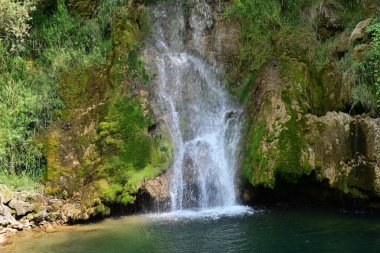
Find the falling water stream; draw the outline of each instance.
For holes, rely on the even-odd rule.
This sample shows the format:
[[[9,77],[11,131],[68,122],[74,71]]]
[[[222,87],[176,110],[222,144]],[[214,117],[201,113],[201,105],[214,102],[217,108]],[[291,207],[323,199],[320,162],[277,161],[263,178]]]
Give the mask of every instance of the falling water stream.
[[[147,47],[157,72],[156,85],[157,102],[159,111],[172,136],[176,152],[174,160],[170,173],[170,186],[171,206],[173,211],[194,208],[205,209],[219,207],[230,207],[236,205],[234,182],[240,127],[239,121],[240,109],[232,104],[228,95],[224,89],[222,81],[223,75],[221,69],[204,57],[206,50],[202,39],[213,23],[210,6],[204,1],[192,1],[194,6],[185,11],[182,1],[163,2],[152,8],[150,14],[153,26],[152,33],[152,39]]]

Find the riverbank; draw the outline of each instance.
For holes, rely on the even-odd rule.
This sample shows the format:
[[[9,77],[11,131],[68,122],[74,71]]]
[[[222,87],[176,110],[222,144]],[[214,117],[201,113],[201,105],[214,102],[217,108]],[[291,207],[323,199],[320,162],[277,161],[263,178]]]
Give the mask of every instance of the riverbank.
[[[87,220],[95,213],[95,210],[83,208],[83,204],[77,203],[73,200],[60,199],[55,197],[46,195],[42,192],[17,191],[13,191],[4,185],[0,185],[0,245],[4,245],[9,243],[9,237],[23,231],[39,230],[47,232],[53,231],[67,224]]]
[[[139,189],[134,202],[130,204],[126,205],[115,203],[107,203],[108,213],[101,212],[95,207],[88,207],[80,196],[70,198],[48,195],[41,189],[17,191],[12,190],[4,184],[0,184],[0,246],[9,244],[11,238],[25,231],[36,231],[53,232],[71,225],[102,220],[107,217],[117,217],[134,214],[140,212],[163,212],[169,210],[168,187],[167,177],[163,175],[153,179],[143,180],[143,186]]]

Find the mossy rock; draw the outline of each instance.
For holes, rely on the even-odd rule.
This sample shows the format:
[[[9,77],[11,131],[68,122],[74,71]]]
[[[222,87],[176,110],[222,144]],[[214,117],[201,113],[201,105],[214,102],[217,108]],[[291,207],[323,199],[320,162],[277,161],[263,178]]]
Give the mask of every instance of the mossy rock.
[[[309,73],[306,65],[293,59],[284,58],[279,61],[268,64],[257,78],[253,88],[256,92],[256,96],[263,96],[255,100],[251,101],[249,119],[250,125],[246,126],[248,132],[245,145],[245,153],[243,163],[243,171],[246,178],[255,186],[262,185],[273,189],[277,176],[291,183],[295,183],[302,175],[311,173],[312,168],[303,157],[304,150],[307,146],[305,135],[306,128],[304,116],[310,109],[310,95],[309,91],[311,84]]]
[[[144,32],[143,18],[145,12],[143,8],[134,6],[125,6],[125,13],[115,13],[119,16],[111,29],[114,49],[106,66],[76,66],[60,74],[60,95],[65,106],[61,113],[60,121],[49,127],[46,136],[46,154],[48,166],[46,178],[46,192],[72,200],[81,204],[86,213],[93,215],[97,213],[107,214],[110,210],[104,205],[114,203],[129,204],[134,202],[137,194],[146,179],[154,178],[165,171],[172,162],[172,148],[171,140],[161,128],[152,133],[148,129],[154,122],[154,116],[149,108],[148,93],[145,88],[148,78],[139,55],[139,48]]]

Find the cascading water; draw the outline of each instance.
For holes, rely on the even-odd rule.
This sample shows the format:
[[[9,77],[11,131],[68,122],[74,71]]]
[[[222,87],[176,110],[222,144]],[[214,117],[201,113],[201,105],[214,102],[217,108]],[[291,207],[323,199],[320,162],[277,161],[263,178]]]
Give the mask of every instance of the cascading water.
[[[170,172],[170,191],[172,210],[179,210],[193,208],[199,208],[226,207],[235,205],[236,200],[234,184],[237,148],[239,140],[240,125],[237,119],[240,114],[239,108],[235,108],[230,101],[228,94],[224,90],[221,81],[223,76],[218,68],[206,61],[204,55],[206,50],[201,40],[207,31],[213,24],[210,6],[203,0],[193,0],[186,16],[182,1],[165,1],[150,9],[150,15],[152,22],[152,39],[146,53],[151,59],[157,72],[156,83],[157,104],[163,119],[170,130],[176,151],[175,159]]]

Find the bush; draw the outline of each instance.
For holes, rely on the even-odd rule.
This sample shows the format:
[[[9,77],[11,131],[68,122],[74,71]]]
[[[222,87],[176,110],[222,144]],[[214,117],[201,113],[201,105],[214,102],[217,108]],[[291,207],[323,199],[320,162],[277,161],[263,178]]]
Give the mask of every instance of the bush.
[[[228,17],[236,20],[240,26],[241,34],[241,41],[242,47],[241,47],[239,68],[244,70],[244,66],[248,66],[250,71],[259,69],[271,56],[273,50],[271,41],[271,37],[275,31],[279,30],[282,26],[281,10],[281,6],[279,2],[275,0],[264,1],[256,0],[235,0],[226,10],[225,15]]]
[[[380,23],[375,23],[368,27],[366,31],[371,37],[372,41],[370,49],[366,52],[364,60],[364,64],[366,68],[365,70],[369,73],[369,81],[375,88],[377,108],[380,108]]]
[[[29,34],[30,27],[29,22],[31,19],[31,14],[35,9],[35,5],[34,1],[30,0],[19,1],[15,0],[0,0],[0,36],[3,43],[9,47],[11,52],[17,51],[23,48],[24,41]]]
[[[62,107],[56,91],[56,85],[52,82],[50,77],[46,73],[33,68],[32,66],[28,66],[29,62],[18,56],[11,57],[4,52],[5,48],[0,45],[1,56],[0,89],[0,114],[2,118],[0,122],[0,170],[14,173],[27,172],[33,174],[39,174],[40,169],[43,168],[45,162],[41,152],[41,146],[37,145],[34,140],[37,131],[52,121],[55,110]]]
[[[352,101],[353,99],[352,109],[356,107],[360,107],[374,115],[376,114],[376,106],[377,102],[376,97],[374,90],[371,86],[363,84],[359,84],[352,89]]]
[[[354,87],[352,90],[352,109],[358,106],[362,108],[373,116],[379,115],[380,109],[380,23],[375,22],[366,29],[366,31],[369,37],[369,41],[370,46],[368,48],[363,54],[362,58],[345,64],[346,65],[350,65],[349,71],[346,71],[347,78]]]

